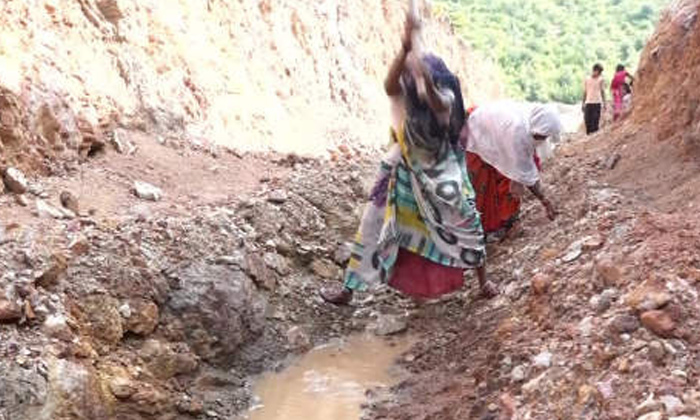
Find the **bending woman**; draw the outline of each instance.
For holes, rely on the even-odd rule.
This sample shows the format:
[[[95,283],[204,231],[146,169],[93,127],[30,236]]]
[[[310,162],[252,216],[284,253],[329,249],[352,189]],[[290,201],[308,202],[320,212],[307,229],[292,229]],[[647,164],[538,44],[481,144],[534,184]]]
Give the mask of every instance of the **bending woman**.
[[[557,214],[551,202],[545,197],[539,177],[539,160],[536,149],[548,147],[547,138],[558,137],[562,129],[558,113],[554,106],[521,104],[512,102],[498,102],[476,108],[470,116],[462,132],[462,141],[466,142],[467,164],[471,180],[476,191],[477,208],[481,215],[484,230],[490,243],[506,238],[509,230],[518,222],[522,194],[525,186],[541,201],[550,220],[554,220]]]
[[[634,77],[627,72],[624,65],[620,65],[617,66],[615,75],[612,80],[611,85],[611,90],[614,102],[614,111],[613,120],[616,121],[622,117],[625,109],[624,99],[628,89],[629,91],[631,86],[627,84],[628,78],[631,84],[634,82]]]
[[[344,289],[338,293],[322,292],[323,299],[336,304],[348,304],[356,290],[365,290],[378,283],[386,283],[405,294],[418,298],[434,298],[463,287],[465,269],[475,269],[484,295],[491,297],[497,293],[485,276],[485,241],[475,201],[475,194],[468,177],[463,152],[459,146],[459,134],[466,120],[459,81],[450,71],[441,59],[433,55],[422,55],[413,48],[411,38],[416,25],[409,17],[403,39],[403,48],[392,64],[385,83],[385,89],[396,112],[392,129],[392,145],[381,165],[379,174],[363,216],[344,278]]]

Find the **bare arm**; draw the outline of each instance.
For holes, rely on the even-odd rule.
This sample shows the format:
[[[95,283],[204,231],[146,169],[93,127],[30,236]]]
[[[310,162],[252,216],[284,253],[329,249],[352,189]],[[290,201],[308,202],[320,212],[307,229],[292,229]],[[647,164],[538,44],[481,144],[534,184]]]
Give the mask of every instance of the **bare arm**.
[[[528,188],[538,199],[542,204],[544,206],[547,213],[547,217],[551,220],[555,220],[558,213],[557,212],[551,202],[546,198],[542,189],[541,182],[537,180],[537,183],[532,186]]]
[[[606,106],[607,101],[606,100],[606,96],[605,92],[606,90],[604,86],[605,86],[605,83],[601,83],[601,95],[603,108],[607,107]]]
[[[391,65],[384,84],[385,90],[388,96],[397,96],[401,94],[401,86],[400,82],[401,76],[406,66],[407,58],[413,47],[413,32],[417,26],[415,20],[408,16],[406,21],[402,38],[402,48],[395,58]]]
[[[386,77],[384,85],[387,96],[397,96],[401,94],[401,90],[400,79],[405,67],[408,52],[404,44],[401,49],[401,50],[395,58],[391,65],[388,73]]]

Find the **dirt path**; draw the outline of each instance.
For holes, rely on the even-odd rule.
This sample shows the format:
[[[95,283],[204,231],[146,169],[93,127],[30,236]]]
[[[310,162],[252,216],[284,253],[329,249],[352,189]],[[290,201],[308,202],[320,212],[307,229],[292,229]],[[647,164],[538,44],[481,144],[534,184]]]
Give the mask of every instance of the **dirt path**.
[[[175,144],[165,145],[139,132],[131,132],[122,140],[131,142],[135,148],[134,154],[119,154],[110,148],[108,152],[99,154],[82,164],[69,166],[55,176],[33,180],[32,185],[46,197],[45,201],[58,207],[61,192],[68,191],[78,198],[82,213],[93,215],[99,222],[113,223],[129,217],[157,214],[174,216],[191,214],[192,207],[222,203],[258,192],[265,183],[282,181],[289,175],[290,167],[274,163],[275,156],[248,154],[241,157],[224,151],[217,155]],[[9,223],[50,225],[50,221],[43,221],[35,219],[33,202],[27,207],[19,206],[11,195],[0,197],[0,219]],[[147,182],[160,188],[164,192],[163,199],[157,202],[147,202],[136,197],[133,193],[134,181]]]

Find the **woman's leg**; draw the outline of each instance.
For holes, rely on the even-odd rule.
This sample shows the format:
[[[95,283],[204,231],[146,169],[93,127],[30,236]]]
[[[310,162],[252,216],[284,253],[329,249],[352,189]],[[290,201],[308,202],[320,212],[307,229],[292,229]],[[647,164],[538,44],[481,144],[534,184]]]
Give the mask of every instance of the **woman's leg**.
[[[494,283],[488,280],[486,270],[485,264],[480,267],[476,268],[476,272],[480,287],[482,297],[489,299],[494,297],[498,295],[499,291]]]

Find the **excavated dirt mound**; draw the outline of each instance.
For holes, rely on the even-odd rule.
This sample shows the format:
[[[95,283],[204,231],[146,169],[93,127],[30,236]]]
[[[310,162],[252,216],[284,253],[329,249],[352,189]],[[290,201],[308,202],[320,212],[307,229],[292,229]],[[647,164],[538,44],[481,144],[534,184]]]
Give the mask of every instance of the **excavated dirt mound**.
[[[49,161],[88,156],[113,140],[118,127],[143,130],[164,140],[181,140],[207,149],[220,145],[246,150],[294,151],[319,155],[340,144],[385,144],[389,117],[381,83],[390,60],[399,47],[406,2],[397,0],[370,1],[366,0],[312,2],[280,1],[206,1],[184,0],[176,2],[120,0],[47,0],[36,3],[16,1],[2,2],[0,24],[0,153],[3,165],[17,165],[26,170],[50,170]],[[447,21],[431,21],[426,28],[426,44],[437,52],[460,74],[470,97],[481,100],[499,95],[500,88],[488,66],[454,35]]]
[[[608,179],[631,191],[664,210],[677,210],[681,212],[693,212],[693,203],[700,198],[700,110],[700,94],[696,86],[700,81],[700,24],[697,17],[700,12],[700,2],[693,0],[678,0],[673,2],[663,14],[656,32],[643,52],[635,85],[632,114],[622,123],[608,127],[595,137],[595,141],[586,146],[586,153],[600,155],[602,160],[616,154],[621,157],[619,164],[610,173]]]

